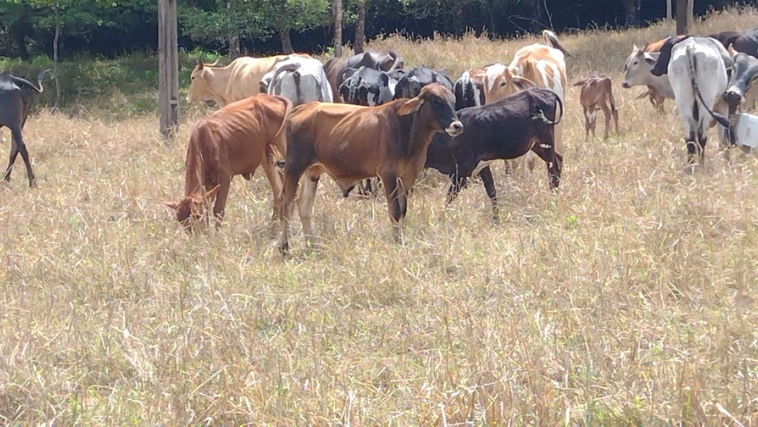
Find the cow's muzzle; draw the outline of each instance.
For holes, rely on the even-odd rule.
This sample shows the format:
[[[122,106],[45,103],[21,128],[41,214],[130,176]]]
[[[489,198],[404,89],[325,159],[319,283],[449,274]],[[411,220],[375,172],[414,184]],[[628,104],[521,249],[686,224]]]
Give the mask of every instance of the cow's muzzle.
[[[621,85],[622,87],[623,88],[628,89],[632,87],[631,84],[626,81],[622,81]]]
[[[447,134],[454,137],[460,135],[463,131],[464,126],[463,125],[460,121],[454,121],[445,130]]]
[[[734,87],[728,89],[725,93],[723,97],[724,101],[731,106],[735,106],[739,105],[742,100],[742,92],[738,88]]]

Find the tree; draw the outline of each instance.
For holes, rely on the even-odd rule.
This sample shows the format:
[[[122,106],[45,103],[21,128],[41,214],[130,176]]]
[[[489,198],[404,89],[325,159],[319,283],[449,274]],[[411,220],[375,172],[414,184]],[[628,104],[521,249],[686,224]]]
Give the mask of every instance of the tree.
[[[356,5],[357,7],[357,14],[356,19],[355,32],[354,51],[356,54],[364,52],[365,32],[366,8],[365,0],[358,0]]]
[[[625,27],[631,27],[635,26],[637,18],[641,5],[641,0],[622,0],[624,11]]]
[[[677,35],[682,35],[688,33],[688,21],[689,19],[687,15],[689,7],[688,2],[693,0],[676,0],[676,29]]]
[[[342,0],[332,0],[332,22],[334,34],[333,42],[334,52],[334,56],[338,57],[342,56],[342,16],[343,12],[342,7]]]

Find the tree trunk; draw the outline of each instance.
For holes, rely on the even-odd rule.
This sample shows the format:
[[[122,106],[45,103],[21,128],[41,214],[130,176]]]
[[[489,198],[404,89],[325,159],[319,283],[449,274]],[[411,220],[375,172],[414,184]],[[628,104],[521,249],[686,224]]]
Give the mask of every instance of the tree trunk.
[[[357,4],[358,9],[357,12],[357,20],[355,29],[355,33],[354,54],[364,53],[365,29],[365,16],[366,18],[365,2],[360,0]]]
[[[694,0],[688,0],[687,10],[688,28],[691,28],[694,18]]]
[[[672,0],[666,0],[666,19],[670,21],[671,20],[673,19],[672,8]]]
[[[25,36],[26,33],[23,27],[19,24],[14,28],[13,33],[13,38],[18,46],[19,52],[19,56],[23,61],[27,61],[29,59],[29,55],[28,50],[26,45]],[[12,57],[12,54],[8,55]]]
[[[334,32],[334,37],[333,41],[334,49],[334,57],[338,57],[342,56],[342,0],[333,0],[332,5],[332,12]]]
[[[230,59],[233,60],[241,56],[240,49],[240,40],[238,32],[235,27],[235,30],[227,36],[229,51]],[[232,11],[234,0],[227,0],[226,6],[227,12],[230,15],[235,12]]]
[[[688,0],[676,0],[676,7],[675,11],[676,15],[676,35],[682,35],[687,34],[688,30],[688,20],[687,16],[688,4]]]
[[[58,70],[59,54],[58,50],[61,31],[60,18],[58,0],[53,0],[53,5],[55,21],[55,31],[53,45],[53,71],[56,90],[55,107],[58,107],[61,97],[61,90],[58,77]]]
[[[625,21],[624,23],[625,27],[632,27],[636,25],[637,18],[641,4],[641,0],[622,0],[624,11],[624,15]]]
[[[287,28],[286,30],[279,30],[279,34],[282,46],[282,50],[284,54],[290,54],[294,53],[294,51],[291,40],[290,36],[290,32]]]

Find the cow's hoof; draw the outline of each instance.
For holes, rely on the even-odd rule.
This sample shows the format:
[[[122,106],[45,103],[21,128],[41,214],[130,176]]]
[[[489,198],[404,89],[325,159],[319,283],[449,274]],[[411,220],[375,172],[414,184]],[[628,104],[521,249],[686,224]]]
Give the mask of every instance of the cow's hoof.
[[[279,253],[283,256],[285,256],[289,254],[289,246],[287,242],[280,244],[279,249]]]

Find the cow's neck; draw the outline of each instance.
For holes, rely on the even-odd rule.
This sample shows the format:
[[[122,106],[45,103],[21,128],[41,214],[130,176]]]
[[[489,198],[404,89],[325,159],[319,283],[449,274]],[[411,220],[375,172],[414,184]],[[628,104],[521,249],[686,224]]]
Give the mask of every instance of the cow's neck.
[[[201,193],[201,188],[204,184],[204,168],[201,153],[195,147],[193,143],[188,149],[187,156],[185,163],[185,197],[189,197],[193,195],[199,196]]]
[[[431,141],[435,131],[429,127],[427,123],[420,119],[418,111],[409,117],[412,121],[409,134],[407,139],[408,143],[407,150],[410,155],[416,154],[426,150]]]
[[[211,80],[211,90],[215,102],[221,107],[228,105],[231,101],[226,98],[229,93],[230,76],[232,72],[231,64],[230,66],[214,68],[212,69],[213,73],[213,77]]]

